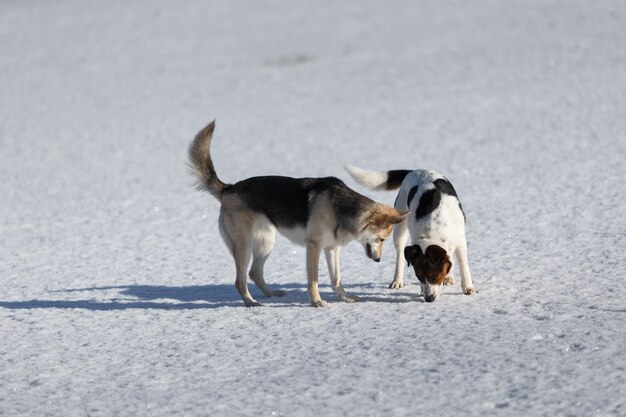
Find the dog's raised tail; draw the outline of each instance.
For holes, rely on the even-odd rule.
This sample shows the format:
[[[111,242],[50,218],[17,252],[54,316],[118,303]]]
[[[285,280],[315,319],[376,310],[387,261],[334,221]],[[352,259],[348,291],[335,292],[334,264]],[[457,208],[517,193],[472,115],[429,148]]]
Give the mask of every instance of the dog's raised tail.
[[[346,165],[345,168],[354,179],[360,184],[370,189],[377,190],[393,190],[399,188],[407,175],[413,171],[409,170],[398,170],[382,171],[378,172],[365,170],[351,165]]]
[[[201,130],[198,133],[188,148],[189,168],[192,174],[196,177],[197,181],[196,185],[198,190],[207,191],[219,200],[221,200],[222,193],[226,186],[217,175],[210,154],[210,147],[215,126],[215,120],[214,120]]]

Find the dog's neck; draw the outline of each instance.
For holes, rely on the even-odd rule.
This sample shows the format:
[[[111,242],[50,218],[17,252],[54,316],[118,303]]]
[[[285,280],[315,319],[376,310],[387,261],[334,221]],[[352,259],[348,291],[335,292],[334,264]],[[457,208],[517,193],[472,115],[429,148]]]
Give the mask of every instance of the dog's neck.
[[[452,249],[447,241],[438,239],[434,239],[429,237],[419,237],[413,241],[413,244],[420,246],[420,247],[424,253],[428,247],[432,245],[437,245],[444,249],[449,255]]]

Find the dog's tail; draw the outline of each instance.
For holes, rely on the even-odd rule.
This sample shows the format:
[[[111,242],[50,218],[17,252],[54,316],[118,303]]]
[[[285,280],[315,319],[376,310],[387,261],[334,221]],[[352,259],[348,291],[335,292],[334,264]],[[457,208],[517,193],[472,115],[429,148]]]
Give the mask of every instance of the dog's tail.
[[[360,184],[370,189],[377,190],[393,190],[399,188],[405,178],[413,170],[398,170],[382,171],[378,172],[374,171],[369,171],[350,165],[346,165],[345,168],[354,179]]]
[[[227,186],[217,175],[210,154],[210,147],[215,126],[215,119],[204,128],[200,130],[192,142],[189,146],[188,151],[189,162],[188,164],[191,174],[195,176],[197,180],[196,186],[198,190],[207,191],[220,201],[223,191]]]

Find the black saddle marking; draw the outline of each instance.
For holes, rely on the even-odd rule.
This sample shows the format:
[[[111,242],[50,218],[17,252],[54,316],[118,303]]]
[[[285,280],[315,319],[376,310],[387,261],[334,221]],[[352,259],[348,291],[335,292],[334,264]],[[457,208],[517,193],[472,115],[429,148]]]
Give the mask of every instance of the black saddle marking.
[[[453,196],[458,199],[456,191],[450,182],[446,178],[436,179],[433,183],[434,188],[424,192],[421,197],[415,213],[416,220],[419,220],[431,213],[438,207],[441,202],[442,195],[448,195]],[[459,201],[459,206],[465,220],[465,214]],[[412,198],[411,194],[412,188],[408,196]]]

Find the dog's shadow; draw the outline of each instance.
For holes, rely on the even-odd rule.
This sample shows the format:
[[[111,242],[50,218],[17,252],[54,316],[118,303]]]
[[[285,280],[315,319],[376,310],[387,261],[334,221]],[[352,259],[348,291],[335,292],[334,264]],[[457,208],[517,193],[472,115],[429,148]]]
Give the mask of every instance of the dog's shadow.
[[[128,285],[76,288],[52,291],[55,295],[64,294],[85,294],[89,299],[77,299],[73,296],[66,300],[61,299],[49,300],[36,299],[21,301],[0,301],[0,307],[10,309],[33,309],[48,308],[71,309],[83,309],[99,311],[142,309],[182,310],[191,309],[208,309],[224,307],[239,307],[244,305],[233,285],[223,284],[214,284],[210,285],[175,286],[153,285]],[[294,285],[289,284],[281,286],[289,295],[299,289]],[[250,288],[254,297],[259,296]],[[264,301],[271,299],[264,297]]]
[[[212,284],[210,285],[176,286],[150,285],[128,285],[76,288],[52,291],[56,294],[84,294],[90,296],[77,299],[73,296],[68,299],[55,299],[49,300],[35,299],[20,301],[0,301],[0,308],[13,309],[43,309],[47,308],[68,309],[84,309],[96,311],[108,311],[134,309],[155,309],[170,310],[209,309],[225,307],[245,307],[233,284]],[[286,294],[282,297],[265,297],[254,285],[250,285],[251,294],[265,305],[273,307],[309,307],[309,298],[306,284],[289,283],[274,285],[273,288],[285,290]],[[361,302],[397,303],[423,301],[414,294],[404,293],[395,293],[390,297],[384,295],[384,287],[379,287],[372,284],[354,284],[345,287],[349,288],[369,290],[367,293],[349,292],[349,295],[358,296]],[[329,286],[321,285],[322,297],[331,302],[340,302]],[[371,293],[371,291],[380,289],[380,295]]]

